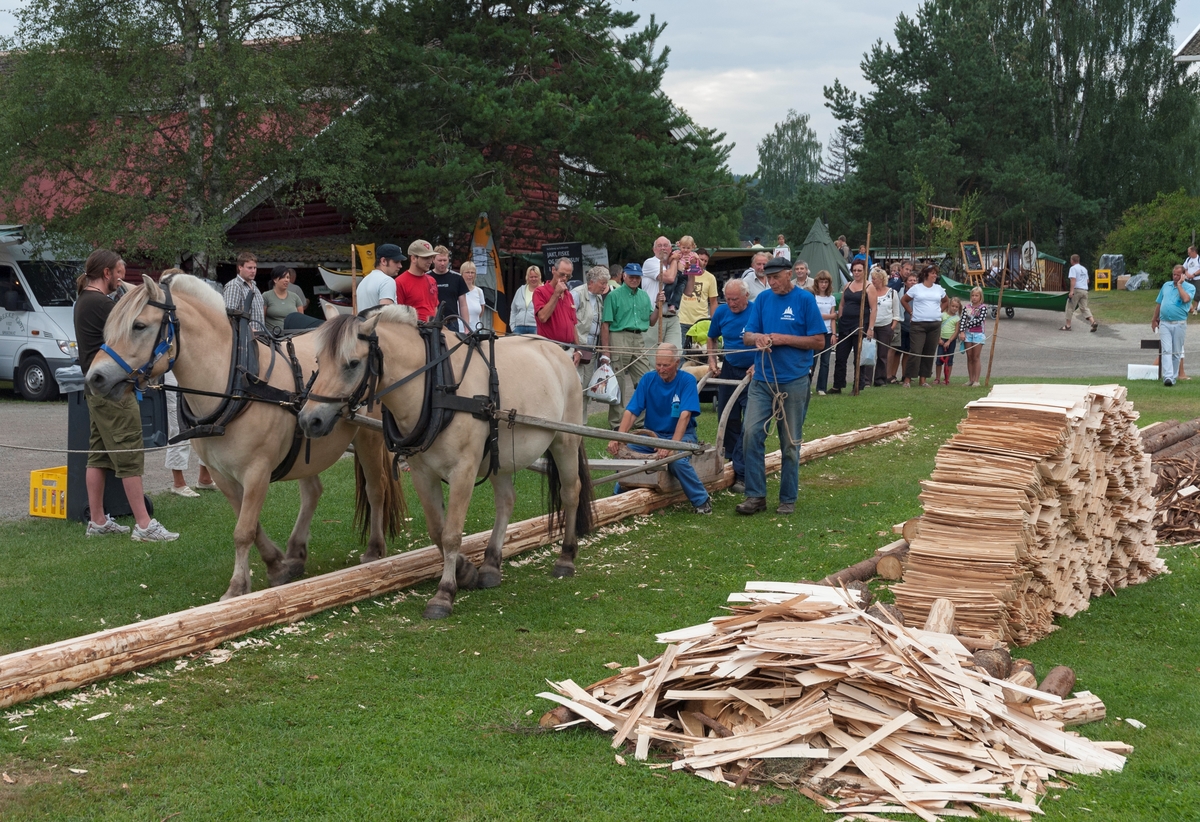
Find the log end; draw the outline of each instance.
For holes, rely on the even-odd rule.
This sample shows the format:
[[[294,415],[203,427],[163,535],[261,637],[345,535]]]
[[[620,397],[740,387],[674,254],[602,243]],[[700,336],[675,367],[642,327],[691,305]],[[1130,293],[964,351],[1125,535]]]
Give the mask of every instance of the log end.
[[[560,705],[544,714],[539,720],[539,727],[548,730],[553,729],[567,723],[574,721],[580,718],[565,705]]]

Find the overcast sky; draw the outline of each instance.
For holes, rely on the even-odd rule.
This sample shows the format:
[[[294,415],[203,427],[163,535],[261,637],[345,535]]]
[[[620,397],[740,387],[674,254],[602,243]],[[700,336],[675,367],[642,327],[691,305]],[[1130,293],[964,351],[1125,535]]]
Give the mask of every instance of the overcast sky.
[[[752,173],[757,165],[756,144],[791,108],[810,115],[812,125],[824,146],[837,127],[825,106],[822,88],[837,79],[858,92],[867,90],[859,66],[862,56],[878,38],[891,43],[895,19],[902,12],[912,15],[920,0],[611,0],[617,9],[636,11],[647,23],[651,15],[668,23],[662,43],[671,47],[670,64],[664,83],[666,93],[698,123],[725,132],[735,145],[730,167],[737,173]],[[1176,44],[1200,25],[1200,0],[1178,0],[1174,33]],[[0,10],[0,35],[11,35],[15,21],[10,10]]]
[[[665,0],[612,0],[617,9],[635,11],[647,22],[651,14],[668,24],[662,40],[671,50],[664,86],[668,95],[698,123],[725,132],[735,145],[730,163],[736,173],[752,173],[757,165],[757,144],[791,108],[810,115],[811,123],[824,146],[835,131],[836,123],[824,105],[823,87],[837,79],[858,92],[867,91],[860,67],[862,56],[878,38],[892,43],[895,19],[902,11],[912,17],[919,0]],[[1200,23],[1200,0],[1178,0],[1175,40],[1186,38]]]

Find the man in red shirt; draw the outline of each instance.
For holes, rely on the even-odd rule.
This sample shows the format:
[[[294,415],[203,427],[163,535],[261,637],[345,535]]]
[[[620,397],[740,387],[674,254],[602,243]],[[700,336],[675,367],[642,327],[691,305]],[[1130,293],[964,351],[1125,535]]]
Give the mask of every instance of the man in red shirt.
[[[428,274],[437,253],[430,243],[424,240],[416,240],[410,244],[408,251],[410,262],[409,268],[396,277],[397,304],[412,306],[416,310],[419,321],[427,321],[436,314],[439,303],[437,282]]]
[[[567,284],[573,271],[573,263],[568,259],[560,258],[552,270],[552,279],[534,290],[533,301],[536,318],[537,334],[570,346],[577,344],[576,331],[577,317],[573,299]],[[579,365],[580,355],[577,350],[572,353],[575,364]]]

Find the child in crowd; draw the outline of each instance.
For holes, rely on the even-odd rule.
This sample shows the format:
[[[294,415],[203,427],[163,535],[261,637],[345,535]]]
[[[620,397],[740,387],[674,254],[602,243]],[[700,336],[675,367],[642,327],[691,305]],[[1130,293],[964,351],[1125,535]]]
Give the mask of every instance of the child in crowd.
[[[701,275],[702,271],[699,264],[699,257],[697,253],[697,244],[691,235],[685,235],[679,239],[677,244],[681,254],[679,261],[679,273],[689,277],[697,277]]]
[[[949,385],[954,358],[954,353],[958,343],[958,332],[962,309],[961,300],[957,297],[951,297],[943,313],[934,384],[941,383],[945,385]],[[942,377],[944,371],[944,382]]]

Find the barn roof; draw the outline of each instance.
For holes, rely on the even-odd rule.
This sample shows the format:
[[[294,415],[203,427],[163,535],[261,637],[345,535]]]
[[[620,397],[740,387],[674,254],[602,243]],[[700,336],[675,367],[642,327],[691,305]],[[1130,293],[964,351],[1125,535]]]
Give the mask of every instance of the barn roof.
[[[1175,62],[1183,63],[1200,61],[1200,26],[1197,27],[1175,52]]]

